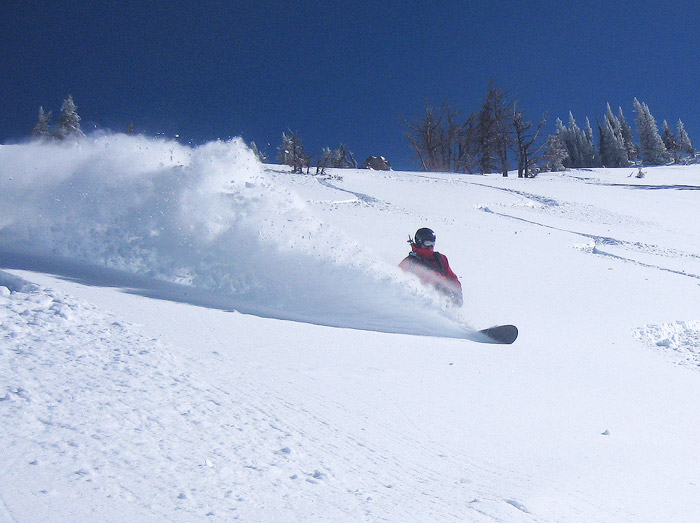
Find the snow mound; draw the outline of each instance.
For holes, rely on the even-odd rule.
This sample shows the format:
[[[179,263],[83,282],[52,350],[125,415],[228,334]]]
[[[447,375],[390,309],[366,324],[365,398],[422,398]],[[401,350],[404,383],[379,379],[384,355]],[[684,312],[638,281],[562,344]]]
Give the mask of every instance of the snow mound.
[[[636,329],[634,333],[635,337],[644,342],[651,347],[671,356],[680,365],[696,368],[700,368],[700,321],[679,321],[658,325],[649,325]]]
[[[444,311],[439,301],[406,276],[313,215],[299,196],[266,174],[257,159],[240,139],[191,147],[169,141],[116,135],[93,137],[75,144],[35,143],[0,147],[0,193],[7,196],[0,224],[0,245],[14,254],[59,257],[179,284],[218,296],[219,306],[260,315],[336,326],[407,333],[461,337],[472,330],[459,318]]]
[[[7,297],[12,293],[19,292],[30,292],[36,288],[36,285],[16,276],[0,270],[0,289],[3,289],[2,294]]]

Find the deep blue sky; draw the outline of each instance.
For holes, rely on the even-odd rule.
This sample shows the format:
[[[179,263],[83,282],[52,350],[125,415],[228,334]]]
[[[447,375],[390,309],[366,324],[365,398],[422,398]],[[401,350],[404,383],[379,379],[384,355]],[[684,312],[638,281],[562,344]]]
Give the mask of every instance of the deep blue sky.
[[[438,105],[444,98],[467,114],[479,107],[491,79],[512,95],[533,121],[548,110],[550,133],[557,117],[566,121],[570,109],[581,126],[587,115],[593,123],[604,113],[606,102],[622,107],[631,124],[633,97],[647,103],[658,122],[683,120],[692,139],[700,145],[700,4],[696,1],[468,1],[279,1],[257,0],[180,2],[126,1],[115,2],[3,0],[0,11],[0,143],[9,143],[30,135],[40,105],[57,115],[63,98],[72,93],[86,129],[96,126],[121,131],[132,121],[146,133],[180,134],[187,143],[240,135],[273,155],[285,129],[296,130],[312,152],[344,141],[360,161],[370,154],[386,155],[396,168],[413,167],[412,153],[403,134],[402,119],[419,117],[427,100]]]

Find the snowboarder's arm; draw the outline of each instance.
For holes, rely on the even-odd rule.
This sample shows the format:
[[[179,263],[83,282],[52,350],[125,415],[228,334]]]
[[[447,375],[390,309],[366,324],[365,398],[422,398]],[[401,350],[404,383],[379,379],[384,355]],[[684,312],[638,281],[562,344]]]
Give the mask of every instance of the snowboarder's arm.
[[[444,270],[444,274],[445,278],[456,284],[461,290],[461,284],[458,277],[452,270],[449,265],[448,259],[444,254],[440,254]]]
[[[439,290],[451,298],[456,306],[461,307],[463,303],[463,297],[461,283],[457,275],[451,270],[447,257],[443,254],[439,254],[443,270],[443,274],[440,274],[443,280],[436,284]]]

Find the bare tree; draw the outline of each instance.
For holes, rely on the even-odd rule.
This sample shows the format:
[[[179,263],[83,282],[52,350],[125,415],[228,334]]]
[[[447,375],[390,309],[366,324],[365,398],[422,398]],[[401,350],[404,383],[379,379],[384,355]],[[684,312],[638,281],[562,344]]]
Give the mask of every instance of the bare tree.
[[[435,108],[426,103],[424,116],[412,122],[404,122],[406,130],[405,134],[414,150],[423,170],[433,172],[465,172],[469,163],[469,156],[472,150],[468,143],[472,135],[468,132],[470,128],[468,124],[459,122],[460,112],[444,101],[440,108]]]
[[[424,116],[412,123],[405,121],[406,132],[406,136],[411,144],[424,171],[441,171],[445,170],[445,159],[441,157],[441,152],[444,148],[444,144],[440,143],[444,140],[443,119],[443,111],[435,109],[427,103],[426,103]]]
[[[478,156],[478,145],[477,141],[478,135],[477,115],[473,112],[466,121],[457,127],[458,133],[456,137],[455,154],[455,164],[454,171],[461,173],[473,173],[479,171]]]
[[[543,148],[544,144],[536,145],[542,128],[546,122],[546,115],[545,113],[533,131],[533,123],[525,119],[523,113],[517,108],[517,104],[514,104],[513,116],[512,119],[515,137],[514,146],[517,157],[518,169],[518,178],[524,178],[534,177],[532,173],[531,166],[537,163],[538,159],[533,157]]]
[[[333,157],[334,153],[329,147],[322,148],[322,150],[317,163],[316,170],[316,175],[324,175],[326,167],[330,167],[333,161]]]

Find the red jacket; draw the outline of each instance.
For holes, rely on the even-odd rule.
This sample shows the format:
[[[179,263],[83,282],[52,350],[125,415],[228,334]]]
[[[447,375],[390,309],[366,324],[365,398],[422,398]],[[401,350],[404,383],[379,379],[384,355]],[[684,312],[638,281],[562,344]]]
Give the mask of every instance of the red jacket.
[[[432,286],[442,293],[450,297],[457,306],[462,306],[462,291],[461,284],[456,274],[451,269],[447,257],[439,252],[435,252],[432,248],[421,248],[412,243],[412,251],[405,259],[400,262],[399,267],[404,270],[417,275],[423,284]]]

